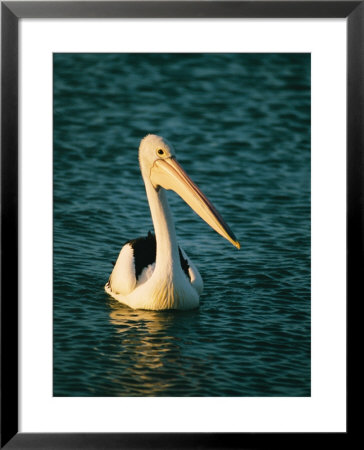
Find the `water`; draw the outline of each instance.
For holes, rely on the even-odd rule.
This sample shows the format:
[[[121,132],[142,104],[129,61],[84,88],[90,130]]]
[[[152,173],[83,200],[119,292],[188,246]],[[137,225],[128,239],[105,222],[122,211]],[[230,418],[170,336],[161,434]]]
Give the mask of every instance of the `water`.
[[[54,396],[310,396],[310,54],[54,54]],[[205,284],[199,310],[162,312],[134,311],[109,298],[103,289],[122,244],[153,229],[137,159],[138,141],[148,133],[160,134],[173,142],[180,163],[218,209],[242,244],[240,252],[211,229],[173,192],[169,196],[180,243],[199,269]]]

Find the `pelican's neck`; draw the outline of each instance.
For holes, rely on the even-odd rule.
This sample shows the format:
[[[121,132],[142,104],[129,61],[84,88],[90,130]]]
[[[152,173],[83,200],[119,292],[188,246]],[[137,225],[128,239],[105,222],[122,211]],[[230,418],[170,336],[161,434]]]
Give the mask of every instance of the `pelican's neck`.
[[[143,176],[145,184],[147,196],[149,204],[156,237],[156,269],[162,269],[163,271],[172,272],[174,267],[173,261],[179,261],[179,256],[177,239],[175,229],[174,222],[168,202],[166,192],[162,187],[157,191],[153,186],[149,178]]]

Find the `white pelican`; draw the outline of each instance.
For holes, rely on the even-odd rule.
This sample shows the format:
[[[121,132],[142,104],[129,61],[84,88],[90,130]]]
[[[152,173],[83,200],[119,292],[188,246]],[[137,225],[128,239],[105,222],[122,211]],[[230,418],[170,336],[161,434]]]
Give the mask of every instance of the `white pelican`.
[[[204,220],[216,231],[239,249],[240,245],[233,233],[210,202],[184,171],[175,158],[175,152],[171,144],[161,137],[156,135],[148,135],[140,142],[139,153],[139,162],[153,221],[155,236],[149,232],[147,237],[140,238],[129,241],[123,246],[105,288],[106,292],[119,301],[134,309],[162,310],[167,309],[179,309],[184,310],[196,308],[199,304],[199,297],[203,288],[202,278],[192,262],[178,244],[174,225],[165,190],[173,190]]]

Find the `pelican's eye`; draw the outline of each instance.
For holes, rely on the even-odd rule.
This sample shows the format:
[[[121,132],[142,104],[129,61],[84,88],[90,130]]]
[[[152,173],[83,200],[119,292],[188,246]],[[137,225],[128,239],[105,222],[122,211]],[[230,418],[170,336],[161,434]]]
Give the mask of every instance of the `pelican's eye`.
[[[158,149],[157,151],[158,155],[164,155],[164,153],[165,153],[163,149]]]

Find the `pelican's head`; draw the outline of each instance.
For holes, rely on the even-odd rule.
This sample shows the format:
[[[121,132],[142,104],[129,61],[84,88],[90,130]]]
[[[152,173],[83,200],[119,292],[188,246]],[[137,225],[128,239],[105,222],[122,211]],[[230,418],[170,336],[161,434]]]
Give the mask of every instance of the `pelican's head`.
[[[173,146],[160,136],[149,134],[141,141],[139,149],[139,160],[141,169],[144,177],[148,177],[155,189],[159,191],[160,187],[169,190],[173,190],[205,221],[217,232],[239,249],[240,245],[234,234],[213,205],[189,177],[177,161],[175,156],[175,152]]]
[[[165,159],[171,157],[175,157],[175,152],[173,147],[168,141],[161,137],[153,134],[149,134],[141,140],[139,148],[139,159],[140,165],[142,170],[146,170],[149,172],[155,162],[160,159]]]

